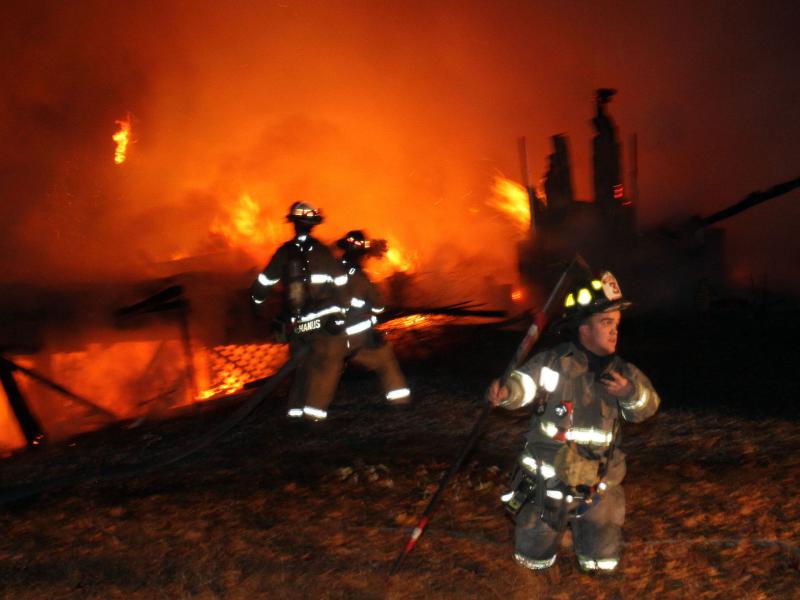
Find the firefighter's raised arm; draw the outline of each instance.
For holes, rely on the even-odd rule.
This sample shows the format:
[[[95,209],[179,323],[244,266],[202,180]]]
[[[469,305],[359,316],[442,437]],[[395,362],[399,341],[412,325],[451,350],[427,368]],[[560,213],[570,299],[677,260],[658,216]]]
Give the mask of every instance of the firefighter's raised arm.
[[[626,421],[635,422],[640,422],[652,416],[657,410],[660,404],[660,398],[648,377],[632,364],[626,363],[625,368],[628,387],[626,392],[617,397],[622,416]]]
[[[541,372],[538,356],[523,367],[512,372],[505,385],[501,385],[499,379],[492,382],[487,390],[486,397],[487,401],[494,406],[500,406],[509,410],[515,410],[523,407],[533,402],[537,395],[537,386],[532,376],[525,369],[531,365],[535,365],[536,372]]]

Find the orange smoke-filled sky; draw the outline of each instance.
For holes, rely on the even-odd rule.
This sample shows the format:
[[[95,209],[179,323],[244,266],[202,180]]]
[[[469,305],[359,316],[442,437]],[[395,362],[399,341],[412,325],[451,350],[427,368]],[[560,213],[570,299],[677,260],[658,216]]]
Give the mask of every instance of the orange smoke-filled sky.
[[[551,133],[569,134],[578,197],[590,198],[590,146],[594,88],[606,85],[620,90],[610,108],[625,142],[634,131],[639,139],[640,216],[645,227],[694,214],[708,214],[742,198],[747,193],[800,175],[800,77],[800,43],[793,29],[800,12],[792,3],[734,2],[325,2],[283,0],[247,3],[193,2],[6,2],[2,6],[0,80],[0,248],[4,280],[93,279],[119,273],[145,273],[151,263],[221,249],[210,230],[246,192],[262,209],[262,222],[276,225],[279,238],[290,235],[281,219],[292,200],[307,199],[320,205],[328,217],[317,233],[330,242],[352,227],[399,241],[431,270],[434,254],[443,272],[457,272],[466,263],[486,274],[514,270],[516,229],[486,203],[496,173],[519,180],[516,137],[527,136],[531,171],[537,180],[545,171]],[[781,286],[796,281],[800,239],[793,231],[800,214],[799,190],[727,221],[734,269]],[[115,121],[132,114],[134,140],[124,164],[113,164]]]

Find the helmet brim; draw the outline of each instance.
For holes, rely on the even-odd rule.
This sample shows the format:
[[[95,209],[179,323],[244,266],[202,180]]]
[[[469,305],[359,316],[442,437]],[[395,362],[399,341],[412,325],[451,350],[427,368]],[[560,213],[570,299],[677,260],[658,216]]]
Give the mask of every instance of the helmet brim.
[[[352,244],[347,241],[347,238],[342,238],[336,241],[336,245],[341,249],[347,251],[357,251],[366,252],[368,249],[364,247],[359,247]]]
[[[603,312],[609,312],[617,310],[621,311],[626,310],[631,307],[633,303],[631,301],[623,300],[619,300],[615,301],[611,301],[606,307],[598,307],[590,311],[590,314],[593,314]]]
[[[553,320],[552,327],[557,331],[566,327],[576,324],[593,315],[602,313],[627,310],[634,304],[630,301],[624,300],[616,300],[602,304],[578,308]]]
[[[286,217],[287,222],[297,222],[309,225],[319,225],[323,220],[323,216],[319,215],[313,217],[309,217],[297,216],[289,214]]]

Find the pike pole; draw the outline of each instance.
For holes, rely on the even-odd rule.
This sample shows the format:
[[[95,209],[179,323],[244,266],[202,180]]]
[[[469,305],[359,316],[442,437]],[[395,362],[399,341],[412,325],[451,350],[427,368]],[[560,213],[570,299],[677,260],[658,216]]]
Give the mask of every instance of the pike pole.
[[[474,424],[468,438],[461,451],[442,479],[436,491],[423,512],[419,521],[402,551],[397,557],[391,568],[390,575],[394,575],[400,568],[405,559],[415,546],[422,535],[429,522],[431,515],[437,506],[445,488],[454,475],[458,472],[464,460],[480,437],[482,426],[491,412],[493,406],[486,402]],[[570,264],[562,273],[541,311],[535,315],[534,320],[517,348],[513,358],[508,364],[500,380],[500,385],[504,386],[512,373],[528,355],[539,338],[546,324],[546,320],[554,302],[561,294],[568,283],[572,271],[577,268],[589,271],[588,265],[580,255],[576,254]]]

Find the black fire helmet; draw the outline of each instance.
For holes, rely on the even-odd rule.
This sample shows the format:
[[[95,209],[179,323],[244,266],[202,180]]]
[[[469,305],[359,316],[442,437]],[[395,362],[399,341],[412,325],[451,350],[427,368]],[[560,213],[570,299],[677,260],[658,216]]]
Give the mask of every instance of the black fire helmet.
[[[377,257],[385,253],[388,249],[388,245],[386,241],[381,239],[375,240],[369,240],[362,230],[351,230],[340,239],[336,243],[339,248],[350,254],[362,254]]]
[[[336,241],[337,246],[343,250],[348,251],[363,249],[366,249],[370,247],[370,242],[366,238],[363,231],[359,230],[352,230],[348,232],[340,239]]]
[[[324,220],[320,210],[309,203],[303,201],[299,201],[293,203],[290,207],[289,212],[286,217],[287,221],[300,223],[308,225],[318,225]]]
[[[579,281],[576,285],[572,286],[564,299],[563,306],[563,321],[573,321],[581,320],[596,313],[617,310],[624,310],[631,306],[631,302],[624,299],[617,280],[610,271],[603,271],[595,278]]]

